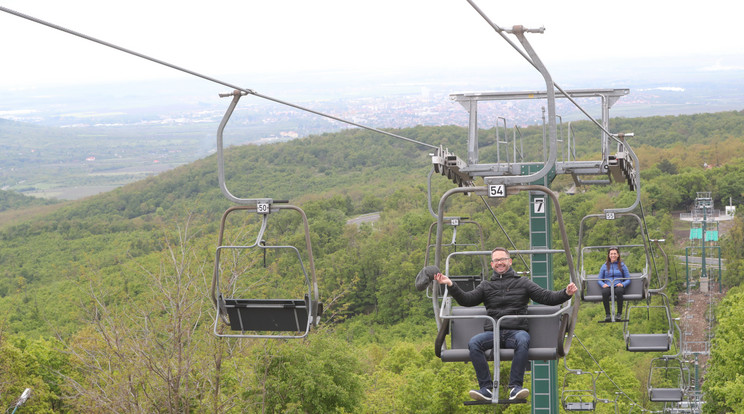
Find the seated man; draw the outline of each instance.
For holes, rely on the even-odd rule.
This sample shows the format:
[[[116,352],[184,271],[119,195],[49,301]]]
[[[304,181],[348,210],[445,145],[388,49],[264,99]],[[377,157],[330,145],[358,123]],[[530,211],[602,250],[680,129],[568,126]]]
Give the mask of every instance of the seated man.
[[[520,277],[511,266],[512,262],[508,249],[497,247],[492,252],[491,266],[493,270],[490,280],[485,280],[470,292],[464,292],[446,276],[438,272],[434,279],[440,284],[446,284],[452,296],[461,306],[476,306],[483,303],[489,316],[496,320],[505,315],[526,315],[529,299],[544,305],[558,305],[568,300],[578,289],[572,281],[561,291],[552,291],[544,289],[529,279]],[[530,335],[527,331],[527,322],[524,318],[516,319],[504,319],[500,326],[500,347],[514,349],[514,353],[509,380],[509,400],[524,399],[529,395],[529,390],[523,387],[523,380],[528,361],[528,353],[530,342]],[[476,400],[487,401],[492,399],[493,380],[488,362],[485,356],[485,351],[493,348],[493,325],[489,320],[484,327],[484,332],[473,336],[468,345],[471,359],[479,385],[479,390],[470,390],[470,396]]]

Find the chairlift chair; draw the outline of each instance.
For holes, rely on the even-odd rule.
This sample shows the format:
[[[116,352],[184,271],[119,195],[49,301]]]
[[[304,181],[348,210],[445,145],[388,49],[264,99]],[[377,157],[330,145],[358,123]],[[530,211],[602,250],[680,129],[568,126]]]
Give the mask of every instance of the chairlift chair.
[[[648,392],[649,400],[653,402],[682,402],[684,398],[684,390],[685,390],[683,369],[681,361],[675,357],[664,356],[660,358],[655,358],[651,361],[648,380]]]
[[[486,356],[494,361],[494,385],[492,403],[513,403],[508,400],[499,400],[500,361],[513,359],[513,349],[500,349],[500,341],[496,340],[502,321],[508,318],[523,318],[528,321],[531,340],[528,356],[529,360],[554,360],[566,355],[570,348],[579,308],[580,301],[573,297],[562,306],[528,305],[528,315],[508,315],[495,320],[486,314],[485,306],[473,307],[452,306],[447,288],[440,302],[438,298],[438,289],[434,289],[433,303],[435,308],[439,330],[435,344],[435,354],[445,362],[470,360],[467,344],[472,336],[483,331],[484,320],[491,319],[494,331],[494,349]],[[561,210],[556,194],[545,186],[535,185],[517,185],[507,188],[512,194],[521,191],[541,191],[551,198],[563,243],[563,249],[532,250],[511,250],[512,254],[550,254],[561,253],[566,255],[571,282],[578,282],[575,272]],[[488,187],[452,188],[442,196],[439,205],[435,261],[435,265],[439,265],[441,252],[444,217],[442,207],[450,196],[459,193],[474,193],[478,195],[488,195]],[[491,251],[466,251],[450,253],[447,258],[448,264],[452,257],[460,255],[482,255],[490,258]],[[447,347],[446,338],[450,335],[450,343]]]
[[[484,234],[482,226],[476,221],[460,217],[449,217],[446,224],[452,227],[452,238],[450,242],[441,246],[451,248],[455,251],[459,249],[470,250],[485,250]],[[479,258],[480,269],[478,274],[458,274],[449,276],[452,281],[465,291],[473,290],[489,273],[488,260],[484,257]],[[457,240],[458,228],[463,225],[472,225],[476,226],[478,234],[478,243],[468,243]],[[430,224],[425,255],[425,266],[430,265],[431,253],[431,249],[437,246],[431,241],[437,224],[436,221]],[[427,289],[427,297],[431,299],[432,295],[430,290],[431,284]],[[443,294],[443,289],[440,285],[440,290],[439,295]]]
[[[567,371],[564,377],[563,385],[561,393],[561,400],[564,410],[569,411],[594,411],[598,400],[596,394],[596,381],[597,377],[591,372],[572,369],[568,368],[564,357],[564,364]],[[588,375],[591,382],[591,389],[581,389],[569,388],[571,384],[580,381],[579,377]],[[569,380],[572,376],[575,380]]]
[[[485,239],[482,225],[478,221],[471,220],[467,217],[454,216],[443,218],[443,225],[452,229],[452,235],[450,243],[442,243],[441,248],[448,248],[454,251],[463,250],[485,250]],[[476,275],[477,266],[472,266],[470,274],[453,274],[449,276],[452,281],[465,291],[473,290],[486,276],[489,272],[488,260],[484,257],[480,257],[480,268]],[[438,163],[434,163],[434,168],[428,173],[427,188],[427,193],[428,207],[429,211],[435,219],[429,227],[424,262],[424,267],[431,265],[433,258],[431,252],[433,248],[436,248],[436,243],[432,241],[432,237],[437,235],[437,216],[432,205],[432,190],[431,185],[433,172],[437,172]],[[477,240],[469,241],[458,240],[458,230],[466,226],[475,225],[477,233]],[[433,297],[431,290],[435,284],[430,284],[426,290],[427,299]],[[443,295],[443,288],[440,287],[438,296]]]
[[[224,245],[225,224],[229,214],[238,211],[244,211],[257,213],[265,208],[260,206],[233,206],[224,213],[221,222],[212,283],[212,300],[217,310],[214,325],[214,334],[219,337],[252,338],[301,338],[307,336],[311,327],[318,323],[322,308],[318,295],[306,216],[300,208],[295,206],[274,204],[268,208],[269,212],[261,213],[261,226],[254,243],[247,245]],[[223,252],[227,250],[241,251],[241,250],[259,249],[265,251],[288,251],[297,258],[298,265],[301,270],[306,290],[303,298],[296,299],[276,298],[229,298],[221,289],[222,267],[221,260]],[[268,215],[281,210],[296,211],[301,215],[306,234],[306,247],[310,265],[308,273],[299,250],[295,246],[266,244],[263,239],[267,227]],[[240,333],[224,334],[219,328],[219,321],[226,323],[232,330]]]
[[[649,264],[647,260],[642,272],[630,272],[631,283],[625,291],[623,298],[624,301],[637,301],[646,299],[649,291]],[[602,302],[602,288],[598,285],[599,273],[593,273],[587,274],[586,269],[581,268],[579,273],[581,282],[581,294],[582,300],[589,302]],[[582,249],[581,253],[582,258],[593,250],[600,250],[605,251],[611,247],[617,247],[624,253],[630,248],[644,247],[644,245],[636,244],[627,244],[629,245],[597,246],[586,246]],[[614,293],[611,297],[614,303]],[[585,263],[581,260],[582,265]]]
[[[227,187],[225,173],[223,135],[226,126],[241,97],[247,94],[247,91],[235,90],[231,93],[219,95],[223,97],[233,97],[220,123],[216,136],[219,186],[224,196],[230,201],[239,205],[231,207],[222,215],[212,283],[211,298],[216,309],[214,328],[214,334],[220,337],[253,338],[301,338],[307,336],[311,326],[318,323],[322,311],[314,265],[307,218],[304,211],[300,208],[271,198],[241,198],[233,195]],[[226,250],[249,250],[261,249],[264,253],[268,250],[288,250],[296,254],[307,291],[301,299],[249,299],[228,297],[221,290],[221,253]],[[308,259],[308,269],[304,264],[299,250],[295,246],[267,245],[263,240],[269,215],[282,210],[296,211],[301,217],[305,239],[305,253]],[[248,211],[261,215],[261,226],[254,243],[247,245],[224,245],[225,222],[229,214],[238,211]],[[239,331],[239,334],[224,334],[217,328],[221,319],[234,331]],[[287,332],[287,334],[269,333],[265,332]]]
[[[626,308],[626,321],[624,324],[624,336],[627,350],[633,352],[665,352],[670,350],[673,339],[673,324],[671,313],[666,295],[660,292],[656,292],[652,297],[658,297],[662,300],[660,305],[651,305],[651,297],[647,300],[645,304],[637,305],[631,305]],[[633,332],[638,324],[631,315],[631,312],[637,314],[636,310],[644,311],[649,319],[651,314],[662,315],[667,328],[664,332],[641,333]]]
[[[629,249],[642,247],[645,255],[645,264],[641,272],[630,272],[631,282],[623,296],[623,301],[639,301],[647,298],[649,294],[651,253],[646,235],[640,217],[633,213],[617,213],[613,215],[613,220],[624,216],[634,218],[637,222],[643,244],[621,244],[598,246],[583,246],[583,240],[588,218],[607,219],[605,214],[590,214],[581,219],[579,233],[579,273],[581,297],[586,302],[602,302],[602,289],[598,283],[598,269],[586,270],[586,256],[593,251],[600,250],[606,250],[612,247],[619,247],[622,253]],[[613,302],[612,309],[614,309],[614,293],[611,297]]]
[[[529,326],[528,330],[532,333],[528,355],[529,360],[556,360],[566,354],[567,348],[564,343],[571,313],[571,306],[559,306],[529,305],[527,315],[508,315],[501,318],[497,321],[487,315],[485,307],[481,306],[474,307],[448,306],[446,299],[443,307],[449,309],[448,315],[440,315],[443,319],[435,344],[435,354],[444,362],[470,362],[468,344],[469,340],[475,335],[483,332],[484,320],[491,319],[494,326],[494,348],[486,352],[486,358],[494,362],[494,392],[492,402],[501,404],[517,402],[498,398],[498,393],[500,377],[500,362],[513,360],[514,349],[500,349],[500,342],[496,339],[502,321],[507,318],[523,318],[527,319]],[[466,406],[478,402],[465,402]],[[446,342],[449,335],[449,344]]]

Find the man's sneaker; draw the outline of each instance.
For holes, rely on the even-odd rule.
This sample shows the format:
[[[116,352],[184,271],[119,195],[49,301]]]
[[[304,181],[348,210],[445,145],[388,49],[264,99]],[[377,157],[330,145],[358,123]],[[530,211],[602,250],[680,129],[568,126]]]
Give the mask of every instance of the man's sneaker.
[[[492,399],[492,392],[487,388],[483,388],[479,390],[470,390],[469,394],[471,398],[475,400],[484,401],[491,401]]]
[[[522,399],[526,399],[529,394],[529,390],[528,389],[517,386],[516,386],[510,390],[509,399],[510,400]]]

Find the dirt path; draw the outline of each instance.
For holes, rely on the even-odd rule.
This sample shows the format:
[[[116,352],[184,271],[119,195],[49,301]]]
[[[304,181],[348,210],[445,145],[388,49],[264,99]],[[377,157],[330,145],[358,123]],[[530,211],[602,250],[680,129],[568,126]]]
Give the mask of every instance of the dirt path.
[[[717,287],[708,292],[701,292],[697,287],[688,294],[684,292],[679,294],[679,303],[676,310],[680,318],[679,323],[683,338],[683,357],[689,361],[695,361],[696,354],[700,377],[703,377],[709,357],[713,312],[715,305],[725,296],[725,292],[718,293]]]

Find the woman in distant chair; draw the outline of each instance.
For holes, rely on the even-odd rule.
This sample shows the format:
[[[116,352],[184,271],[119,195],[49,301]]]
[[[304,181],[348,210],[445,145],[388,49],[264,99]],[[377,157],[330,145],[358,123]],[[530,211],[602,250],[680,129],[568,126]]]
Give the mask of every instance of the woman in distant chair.
[[[617,304],[617,311],[614,317],[614,321],[618,322],[622,320],[624,289],[628,287],[631,281],[628,269],[621,259],[618,247],[612,247],[608,250],[606,262],[601,267],[598,278],[598,283],[602,289],[602,293],[603,303],[606,315],[605,322],[612,322],[613,320],[611,312],[610,303],[611,296],[614,289],[614,297]]]

